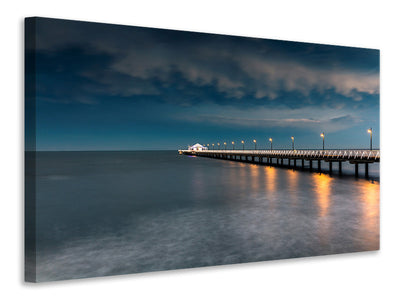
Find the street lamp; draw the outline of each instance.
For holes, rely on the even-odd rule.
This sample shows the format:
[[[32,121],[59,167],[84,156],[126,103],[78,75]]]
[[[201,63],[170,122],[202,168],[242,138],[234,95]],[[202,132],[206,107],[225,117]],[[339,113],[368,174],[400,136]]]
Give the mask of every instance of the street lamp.
[[[256,149],[256,140],[254,139],[253,141],[255,145],[255,151]]]
[[[370,128],[366,131],[370,134],[370,150],[372,150],[372,128]]]
[[[294,150],[294,136],[291,137],[292,143],[292,150]]]
[[[209,150],[209,144],[207,144],[207,150]]]
[[[241,142],[243,147],[243,152],[244,150],[244,141],[242,140]]]
[[[224,141],[225,149],[226,151],[226,147],[227,143],[225,142]]]
[[[213,148],[212,148],[214,151],[214,142],[212,145]]]
[[[234,141],[232,141],[233,149],[234,150],[235,145]]]
[[[269,138],[269,140],[271,144],[271,151],[273,148],[273,142],[272,144],[273,140],[272,138]]]
[[[217,146],[218,144],[218,150],[220,150],[220,143],[218,141]]]
[[[324,132],[319,135],[322,137],[323,141],[323,151],[324,149],[324,136],[325,138]]]

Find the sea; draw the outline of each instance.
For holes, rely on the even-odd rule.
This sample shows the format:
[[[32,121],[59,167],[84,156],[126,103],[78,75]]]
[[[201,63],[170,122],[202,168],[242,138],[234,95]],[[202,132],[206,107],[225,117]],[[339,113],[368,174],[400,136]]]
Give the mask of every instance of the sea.
[[[363,168],[360,166],[360,178],[354,178],[354,166],[344,163],[342,176],[327,173],[327,163],[322,163],[323,171],[319,173],[278,167],[182,155],[175,151],[121,151],[63,152],[36,152],[36,278],[38,282],[221,265],[364,251],[378,250],[380,237],[379,216],[379,164],[370,164],[369,179],[363,178]]]

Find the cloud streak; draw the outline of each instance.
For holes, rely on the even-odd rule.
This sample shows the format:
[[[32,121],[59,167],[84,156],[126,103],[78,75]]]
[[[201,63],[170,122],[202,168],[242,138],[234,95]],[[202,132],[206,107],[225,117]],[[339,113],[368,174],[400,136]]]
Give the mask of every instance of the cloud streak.
[[[278,107],[271,109],[262,109],[256,108],[252,109],[242,110],[232,106],[229,107],[225,106],[207,105],[191,111],[191,114],[182,113],[173,115],[174,119],[181,122],[196,124],[204,124],[228,128],[247,128],[251,130],[263,128],[271,130],[279,130],[284,128],[299,129],[307,131],[320,132],[320,131],[331,132],[335,132],[352,127],[364,121],[362,116],[368,113],[364,111],[350,111],[345,109],[311,108],[288,109],[284,107]]]

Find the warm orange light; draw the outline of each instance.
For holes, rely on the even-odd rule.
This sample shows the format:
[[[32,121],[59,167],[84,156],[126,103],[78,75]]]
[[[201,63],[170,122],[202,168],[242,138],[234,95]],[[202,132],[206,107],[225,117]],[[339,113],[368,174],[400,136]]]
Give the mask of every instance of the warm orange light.
[[[244,144],[244,141],[241,141],[242,144]]]
[[[272,142],[272,138],[269,138],[269,141]]]
[[[253,140],[254,143],[256,143],[256,140]]]
[[[232,141],[232,144],[234,144],[234,141]]]
[[[331,204],[331,197],[332,183],[333,179],[329,176],[325,174],[313,174],[312,178],[313,177],[315,185],[315,191],[317,198],[317,203],[319,207],[319,210],[320,216],[325,216],[329,211]]]
[[[277,186],[277,175],[276,168],[263,168],[263,169],[265,172],[265,183],[266,191],[269,193],[273,194],[276,192]],[[271,197],[271,200],[269,200],[270,204],[273,204],[275,197]]]
[[[292,135],[291,139],[294,140],[294,137]]]
[[[360,224],[364,230],[360,231],[360,238],[366,243],[372,247],[376,247],[377,242],[372,233],[379,233],[379,208],[380,188],[379,183],[372,183],[368,181],[360,182],[358,187],[359,195],[363,195],[359,198],[360,212]]]
[[[372,133],[372,129],[371,128],[367,130],[368,133]]]
[[[323,134],[322,132],[320,136],[323,138],[324,136],[324,132]]]
[[[226,145],[226,142],[224,142],[224,145]]]

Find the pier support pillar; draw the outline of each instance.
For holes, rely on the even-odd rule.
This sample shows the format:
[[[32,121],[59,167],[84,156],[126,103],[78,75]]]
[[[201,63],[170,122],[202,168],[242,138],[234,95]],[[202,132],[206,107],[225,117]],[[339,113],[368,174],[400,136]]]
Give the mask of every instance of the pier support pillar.
[[[321,160],[318,160],[318,172],[322,173],[321,172]]]
[[[293,167],[295,170],[296,166],[296,159],[292,160],[294,161]]]
[[[301,168],[304,169],[304,159],[300,160],[302,161]]]
[[[332,171],[332,163],[333,162],[329,161],[329,172],[331,175]]]
[[[355,176],[358,177],[359,175],[359,171],[358,173],[359,169],[358,171],[359,167],[358,169],[358,163],[355,163]]]
[[[252,157],[252,162],[256,161],[255,160],[255,157],[253,155]]]
[[[313,162],[311,159],[309,162],[309,171],[312,172],[313,167],[312,166]]]
[[[339,175],[342,175],[342,162],[340,161],[338,162],[339,166]]]
[[[288,159],[288,167],[290,167],[291,163],[291,159]]]
[[[369,172],[368,167],[368,163],[365,163],[365,177],[368,178],[369,177],[368,170]]]

